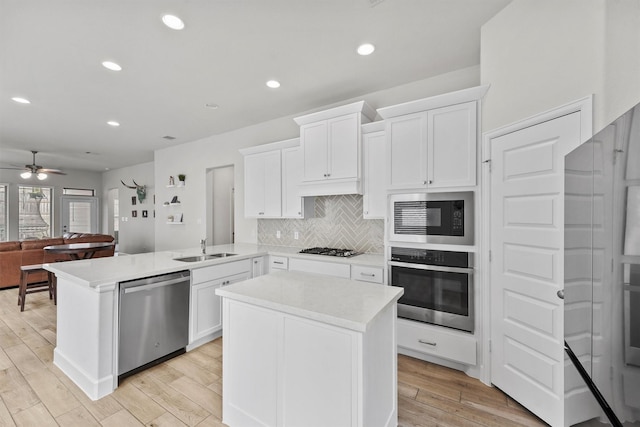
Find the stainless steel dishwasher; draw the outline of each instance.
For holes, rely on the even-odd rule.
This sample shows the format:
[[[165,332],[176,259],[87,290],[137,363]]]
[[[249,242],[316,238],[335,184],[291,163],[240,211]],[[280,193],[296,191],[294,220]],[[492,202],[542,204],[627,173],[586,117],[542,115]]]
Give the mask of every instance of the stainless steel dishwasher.
[[[185,352],[185,348],[188,343],[189,308],[190,288],[190,271],[183,271],[175,273],[155,276],[120,283],[119,304],[119,343],[118,376],[119,380],[136,372]]]

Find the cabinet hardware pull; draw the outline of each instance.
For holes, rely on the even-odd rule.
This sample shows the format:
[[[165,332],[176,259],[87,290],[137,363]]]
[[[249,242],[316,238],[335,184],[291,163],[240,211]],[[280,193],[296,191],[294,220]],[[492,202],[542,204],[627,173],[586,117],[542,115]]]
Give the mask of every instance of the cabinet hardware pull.
[[[428,183],[431,184],[433,183],[433,180],[429,180]]]
[[[298,215],[301,215],[301,212],[298,212]]]
[[[255,259],[254,264],[258,264],[258,261],[256,260]]]
[[[275,264],[283,265],[284,263],[285,262],[277,261],[273,261],[274,265]]]
[[[429,345],[434,347],[437,346],[437,343],[433,342],[426,341],[421,339],[418,340],[418,342],[424,344]]]
[[[558,290],[557,293],[557,297],[560,299],[564,299],[564,289],[560,290]]]
[[[425,184],[426,186],[427,182],[426,180],[422,182],[424,183],[422,184]]]
[[[373,273],[368,273],[360,272],[361,276],[371,277],[375,277],[375,274]]]

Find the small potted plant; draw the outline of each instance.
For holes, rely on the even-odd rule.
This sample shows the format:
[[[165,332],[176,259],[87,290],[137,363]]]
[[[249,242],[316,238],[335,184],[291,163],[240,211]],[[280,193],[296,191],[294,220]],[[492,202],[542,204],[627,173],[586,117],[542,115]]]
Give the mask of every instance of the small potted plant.
[[[178,184],[179,186],[183,186],[185,185],[185,181],[186,175],[184,174],[178,174]]]

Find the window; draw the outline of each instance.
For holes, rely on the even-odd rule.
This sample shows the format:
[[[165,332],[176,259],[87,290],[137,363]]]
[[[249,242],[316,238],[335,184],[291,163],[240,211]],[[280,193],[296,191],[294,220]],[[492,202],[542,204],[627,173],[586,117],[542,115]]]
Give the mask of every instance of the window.
[[[8,225],[7,206],[7,185],[0,185],[0,241],[7,241],[8,237],[8,228],[7,230]]]
[[[22,186],[18,186],[19,194],[19,209],[18,236],[20,240],[48,238],[52,236],[52,189],[44,187]]]
[[[87,196],[91,197],[95,196],[95,190],[91,189],[87,189],[67,188],[63,188],[63,195],[70,195]]]

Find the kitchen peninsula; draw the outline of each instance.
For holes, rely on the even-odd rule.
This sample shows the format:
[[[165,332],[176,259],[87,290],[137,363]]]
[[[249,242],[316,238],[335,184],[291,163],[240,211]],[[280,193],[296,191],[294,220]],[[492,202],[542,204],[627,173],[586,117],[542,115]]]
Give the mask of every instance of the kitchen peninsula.
[[[223,332],[225,339],[223,349],[223,422],[231,427],[251,425],[362,426],[397,426],[397,374],[395,321],[396,317],[396,302],[403,292],[402,288],[382,286],[313,274],[282,271],[221,288],[215,292],[223,297]]]
[[[118,386],[119,322],[119,293],[122,282],[183,271],[191,272],[191,297],[189,303],[189,338],[187,351],[221,334],[220,325],[198,334],[198,323],[203,320],[210,321],[216,307],[207,298],[218,298],[218,317],[220,308],[219,297],[212,292],[217,287],[266,273],[266,268],[257,270],[256,266],[266,267],[271,259],[304,261],[304,266],[327,265],[313,255],[298,254],[299,248],[275,247],[246,244],[207,246],[206,253],[229,253],[235,255],[192,262],[178,262],[177,258],[198,256],[200,248],[175,251],[168,251],[66,262],[45,264],[46,269],[56,274],[58,289],[57,342],[54,354],[54,363],[84,391],[91,399],[96,400],[113,392]],[[363,254],[349,259],[335,259],[330,264],[344,267],[354,275],[374,269],[380,277],[383,269],[383,256]],[[226,276],[220,280],[210,274],[221,270]],[[370,283],[365,285],[374,288],[384,287]],[[333,282],[335,278],[325,277],[327,283]],[[203,289],[202,295],[197,295],[197,289]],[[197,302],[201,296],[204,303]],[[204,312],[197,310],[204,307]]]

